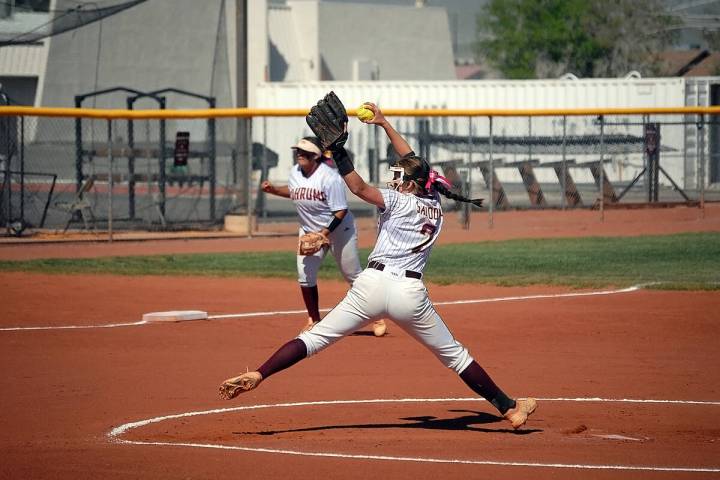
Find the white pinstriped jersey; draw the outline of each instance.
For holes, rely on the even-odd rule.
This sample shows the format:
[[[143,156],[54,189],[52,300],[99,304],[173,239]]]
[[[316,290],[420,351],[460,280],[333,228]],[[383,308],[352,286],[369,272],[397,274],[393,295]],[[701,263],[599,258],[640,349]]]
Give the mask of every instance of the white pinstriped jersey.
[[[442,227],[443,215],[439,198],[437,192],[433,196],[423,197],[403,193],[390,189],[380,189],[386,209],[380,211],[378,223],[378,236],[375,247],[368,259],[403,270],[422,272],[427,262],[432,247]]]
[[[300,219],[300,225],[304,232],[318,231],[329,225],[332,218],[332,212],[348,209],[344,183],[337,171],[321,162],[311,176],[306,178],[298,165],[294,165],[289,175],[288,186],[290,193],[290,199],[293,201]],[[352,221],[352,216],[349,210],[343,220]]]

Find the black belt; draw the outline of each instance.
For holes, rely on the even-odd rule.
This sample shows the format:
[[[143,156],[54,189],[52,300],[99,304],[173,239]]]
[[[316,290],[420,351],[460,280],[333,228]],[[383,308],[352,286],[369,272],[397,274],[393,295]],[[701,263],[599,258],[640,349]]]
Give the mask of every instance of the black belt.
[[[379,262],[375,261],[371,261],[368,263],[368,267],[381,271],[385,270],[385,265]],[[409,270],[405,270],[405,276],[409,278],[422,279],[422,273]]]

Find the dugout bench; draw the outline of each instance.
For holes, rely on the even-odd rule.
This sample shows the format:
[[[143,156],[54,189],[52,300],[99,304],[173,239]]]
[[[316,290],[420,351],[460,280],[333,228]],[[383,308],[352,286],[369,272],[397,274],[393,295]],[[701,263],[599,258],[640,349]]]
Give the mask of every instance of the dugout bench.
[[[534,172],[534,168],[553,168],[560,184],[566,203],[567,207],[580,207],[584,205],[579,191],[570,171],[571,168],[589,168],[599,191],[602,176],[604,203],[613,204],[618,202],[620,197],[615,193],[615,189],[610,181],[599,160],[581,163],[577,163],[575,159],[570,159],[540,163],[535,159],[512,162],[506,162],[502,159],[495,159],[493,163],[493,168],[517,168],[520,174],[532,207],[542,208],[547,207],[547,201]],[[510,209],[510,204],[508,200],[502,183],[497,175],[493,175],[491,188],[490,162],[486,160],[468,164],[459,159],[435,162],[436,165],[441,166],[444,176],[450,180],[454,187],[460,190],[465,186],[458,169],[469,168],[480,168],[486,188],[492,191],[495,209]],[[606,159],[602,163],[608,163],[612,160]],[[600,202],[596,200],[594,208]],[[563,173],[563,163],[565,167]]]
[[[503,186],[497,175],[493,176],[491,189],[490,182],[490,161],[479,161],[468,164],[459,159],[433,162],[442,168],[443,175],[449,180],[454,188],[458,191],[463,191],[464,187],[464,181],[458,169],[479,168],[481,172],[486,188],[492,192],[492,196],[495,208],[504,210],[510,208],[510,205]],[[502,159],[493,162],[495,167],[502,166]]]
[[[564,161],[545,162],[540,166],[545,167],[549,167],[553,168],[560,183],[561,190],[564,184],[564,190],[563,194],[565,199],[565,205],[569,207],[582,207],[583,203],[579,192],[569,169],[578,166],[578,165],[574,159],[567,159]]]

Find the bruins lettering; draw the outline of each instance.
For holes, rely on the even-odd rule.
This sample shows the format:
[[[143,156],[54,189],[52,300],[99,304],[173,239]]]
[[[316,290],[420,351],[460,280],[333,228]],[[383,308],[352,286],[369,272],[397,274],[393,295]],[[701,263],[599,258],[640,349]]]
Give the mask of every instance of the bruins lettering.
[[[437,220],[442,216],[442,212],[440,208],[432,207],[427,206],[419,203],[416,203],[416,209],[417,213],[426,217],[431,220]]]
[[[293,200],[301,200],[318,201],[325,202],[326,198],[325,193],[319,190],[314,189],[305,187],[290,190],[290,198]]]

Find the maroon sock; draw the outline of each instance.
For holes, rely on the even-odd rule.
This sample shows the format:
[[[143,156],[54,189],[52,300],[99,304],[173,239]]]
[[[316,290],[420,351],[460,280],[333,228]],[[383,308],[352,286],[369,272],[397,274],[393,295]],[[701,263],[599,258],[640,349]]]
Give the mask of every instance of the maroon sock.
[[[314,323],[320,321],[319,304],[319,295],[317,286],[308,287],[304,286],[300,286],[304,302],[309,315],[313,319]]]
[[[307,348],[305,344],[302,340],[295,338],[281,347],[261,366],[256,370],[261,374],[263,379],[267,378],[271,375],[289,367],[293,365],[307,356]]]
[[[474,360],[459,376],[471,389],[483,397],[496,407],[500,413],[504,415],[508,410],[515,407],[515,401],[507,396],[493,381],[484,369]]]

